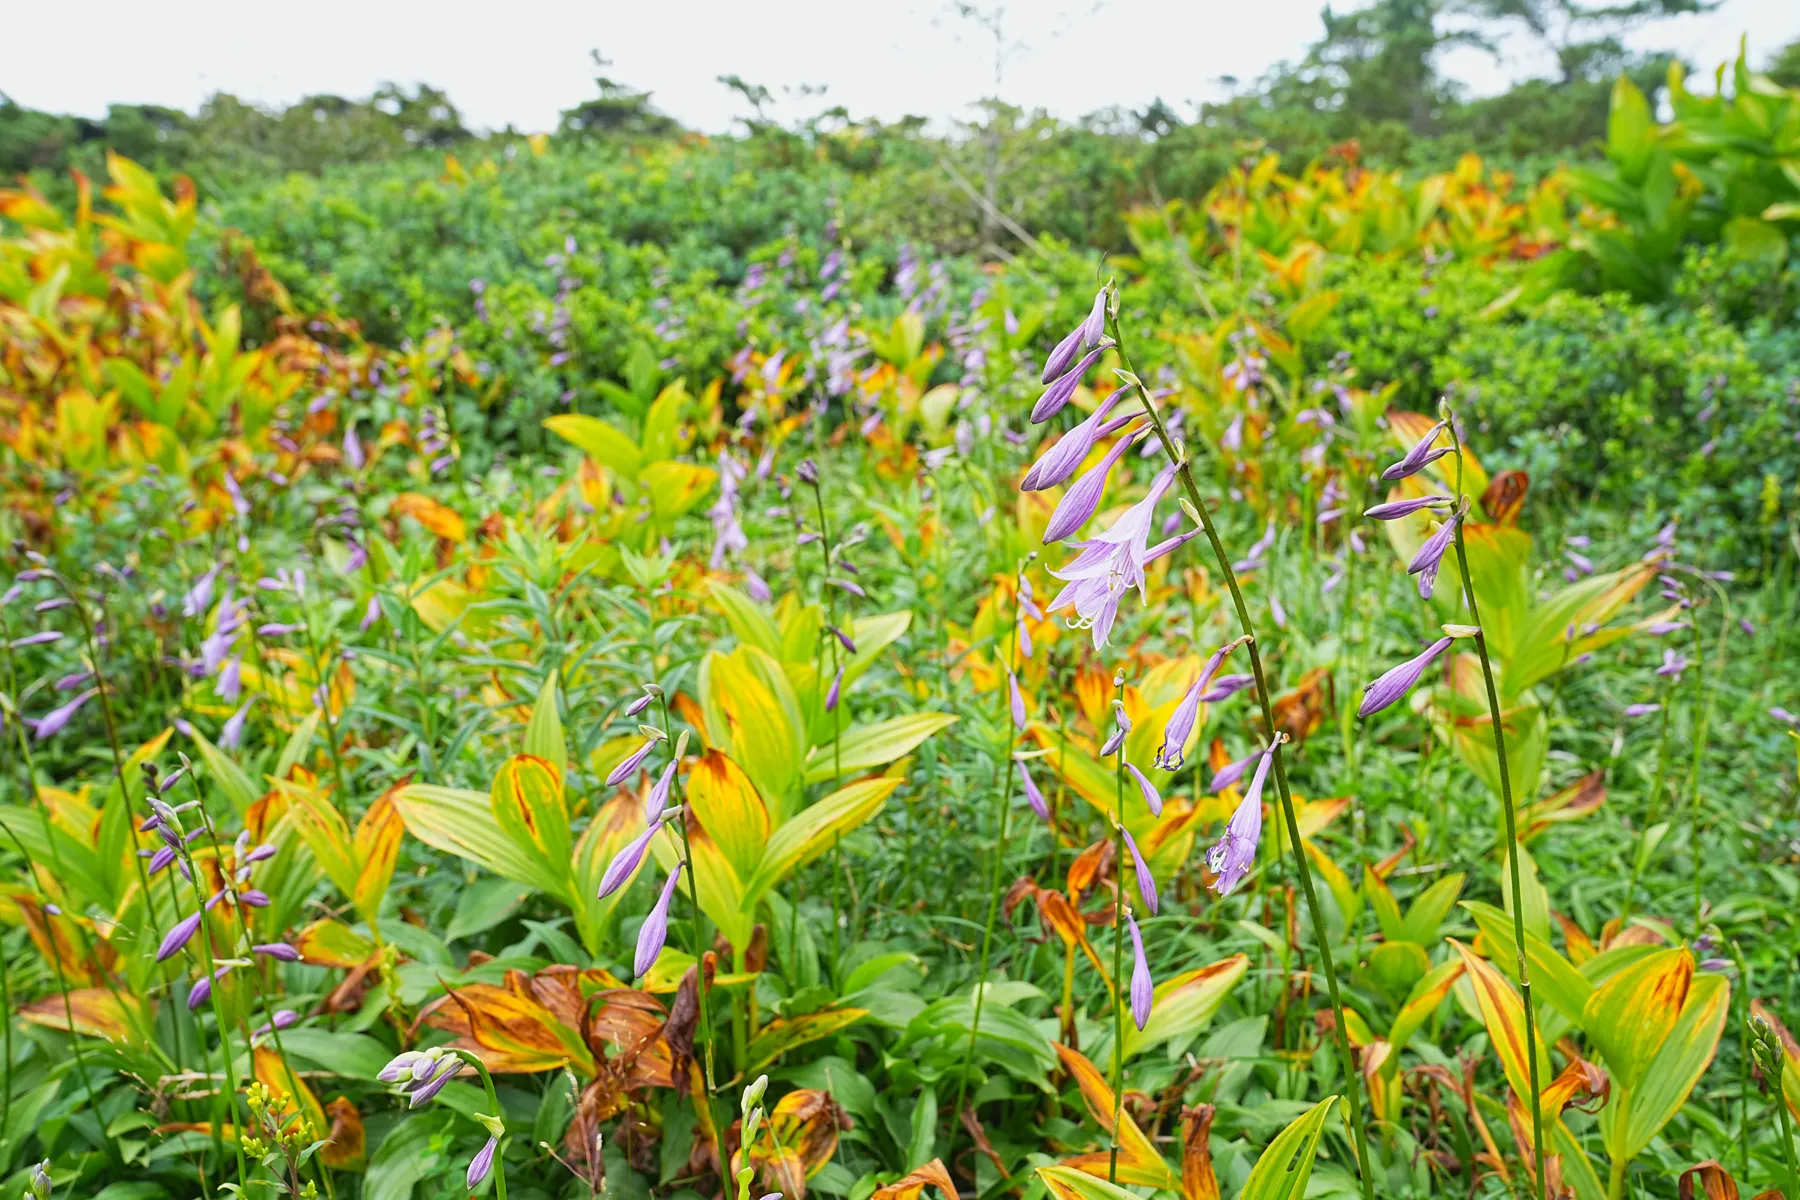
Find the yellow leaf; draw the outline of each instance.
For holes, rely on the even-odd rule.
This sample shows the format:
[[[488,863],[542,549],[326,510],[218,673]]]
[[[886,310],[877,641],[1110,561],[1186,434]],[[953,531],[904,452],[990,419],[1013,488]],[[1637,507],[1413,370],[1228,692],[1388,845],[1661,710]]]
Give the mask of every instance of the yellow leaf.
[[[1589,1038],[1599,1050],[1618,1088],[1634,1088],[1681,1016],[1694,977],[1695,963],[1689,950],[1678,947],[1655,952],[1619,971],[1595,990],[1585,1003],[1583,1027]]]
[[[752,875],[760,863],[771,829],[768,810],[745,771],[722,752],[713,749],[701,757],[695,764],[686,781],[685,796],[692,813],[741,879]]]
[[[467,534],[466,524],[461,516],[440,502],[419,493],[405,492],[393,498],[389,511],[393,516],[411,516],[436,536],[456,542],[465,542]]]
[[[376,949],[373,943],[356,933],[340,921],[324,918],[311,924],[292,940],[292,944],[299,950],[303,961],[309,964],[344,969],[354,968],[367,961]]]
[[[1518,994],[1493,965],[1459,942],[1449,939],[1459,954],[1474,989],[1489,1037],[1515,1095],[1521,1098],[1532,1096],[1526,1046],[1523,1004]],[[1548,1080],[1550,1076],[1547,1052],[1541,1043],[1536,1048],[1539,1081]]]
[[[283,1057],[273,1048],[258,1045],[253,1052],[255,1078],[276,1097],[278,1104],[275,1111],[279,1114],[297,1113],[311,1125],[314,1132],[308,1141],[323,1137],[328,1129],[324,1111],[316,1097],[302,1078],[290,1069]]]
[[[500,832],[516,846],[520,854],[539,858],[547,876],[566,872],[571,861],[571,835],[561,773],[552,764],[541,758],[523,754],[512,757],[497,770],[490,792],[491,809]]]
[[[410,773],[373,803],[361,819],[355,836],[354,851],[358,864],[352,899],[358,910],[371,925],[375,924],[381,903],[392,877],[405,827],[404,822],[393,803],[393,793],[410,782]]]
[[[1168,1190],[1179,1190],[1179,1178],[1128,1112],[1119,1111],[1117,1179],[1122,1183]],[[1077,1083],[1090,1114],[1104,1133],[1112,1134],[1116,1095],[1096,1066],[1077,1051],[1059,1043],[1054,1046],[1064,1069]],[[1111,1167],[1111,1150],[1074,1156],[1061,1165],[1099,1177],[1106,1177]]]
[[[778,1018],[765,1025],[749,1043],[747,1052],[750,1064],[742,1074],[748,1076],[773,1063],[789,1050],[833,1035],[859,1022],[868,1012],[864,1009],[847,1007],[825,1009],[790,1018]]]
[[[58,993],[23,1006],[16,1014],[23,1020],[43,1026],[107,1040],[119,1044],[127,1044],[139,1041],[137,1030],[148,1016],[143,1001],[105,988],[81,988],[68,990],[66,1009],[63,994]]]
[[[877,778],[858,781],[820,800],[777,829],[771,837],[757,870],[744,886],[743,906],[753,906],[764,893],[795,869],[830,849],[837,839],[865,823],[877,813],[887,798],[901,784],[898,778]]]

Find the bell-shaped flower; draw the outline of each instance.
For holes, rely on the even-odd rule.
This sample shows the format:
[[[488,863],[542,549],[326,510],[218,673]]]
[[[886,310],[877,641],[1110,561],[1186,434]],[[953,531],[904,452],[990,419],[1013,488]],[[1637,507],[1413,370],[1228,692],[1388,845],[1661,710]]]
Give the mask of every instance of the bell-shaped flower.
[[[1126,769],[1134,777],[1146,805],[1153,816],[1161,817],[1163,809],[1163,800],[1153,783],[1133,764],[1126,762]]]
[[[1217,878],[1212,886],[1220,897],[1230,894],[1254,865],[1262,827],[1262,793],[1273,754],[1272,746],[1262,754],[1242,800],[1227,824],[1226,832],[1208,852],[1208,865]]]
[[[1131,833],[1121,825],[1119,829],[1131,859],[1139,893],[1148,911],[1153,915],[1158,911],[1158,895],[1153,877]]]
[[[1098,344],[1104,333],[1107,289],[1103,287],[1096,294],[1088,316],[1058,343],[1046,360],[1041,376],[1041,382],[1047,384],[1067,374],[1076,357],[1083,350]]]
[[[648,794],[645,807],[645,820],[647,826],[655,826],[659,817],[666,807],[673,779],[679,766],[679,759],[672,758]]]
[[[1025,475],[1020,485],[1021,491],[1038,491],[1059,485],[1072,476],[1085,460],[1102,434],[1109,414],[1121,398],[1132,389],[1122,387],[1114,390],[1103,399],[1095,411],[1043,453]]]
[[[1422,544],[1408,565],[1407,573],[1419,575],[1418,589],[1422,598],[1430,598],[1443,557],[1454,541],[1460,516],[1453,514]]]
[[[1078,531],[1093,515],[1103,497],[1110,472],[1133,443],[1144,433],[1148,426],[1140,426],[1118,439],[1099,464],[1082,475],[1061,498],[1046,527],[1042,543],[1049,545],[1067,538]]]
[[[640,928],[635,950],[634,973],[639,979],[649,971],[664,947],[667,937],[668,911],[684,864],[678,861],[668,877],[656,903]]]
[[[1154,982],[1149,968],[1139,928],[1133,916],[1127,911],[1125,917],[1133,947],[1134,960],[1129,992],[1130,1004],[1133,1020],[1139,1032],[1144,1030],[1149,1020],[1154,998]]]
[[[1399,700],[1416,684],[1426,668],[1451,644],[1453,638],[1445,637],[1437,640],[1418,655],[1395,666],[1366,686],[1365,693],[1358,710],[1358,716],[1365,718],[1390,706]]]
[[[1093,643],[1097,650],[1106,646],[1123,594],[1135,587],[1146,605],[1145,566],[1158,555],[1151,553],[1147,540],[1153,526],[1156,508],[1173,483],[1176,471],[1172,465],[1158,474],[1147,495],[1123,514],[1111,527],[1080,546],[1078,557],[1049,573],[1066,584],[1047,607],[1052,612],[1068,607],[1074,607],[1076,627],[1091,628]]]

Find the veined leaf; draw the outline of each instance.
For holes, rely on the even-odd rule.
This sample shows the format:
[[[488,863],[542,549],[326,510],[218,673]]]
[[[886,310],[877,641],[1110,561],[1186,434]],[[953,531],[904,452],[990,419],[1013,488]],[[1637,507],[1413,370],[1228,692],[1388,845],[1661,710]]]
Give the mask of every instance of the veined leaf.
[[[1138,1200],[1136,1193],[1075,1168],[1061,1165],[1036,1167],[1036,1173],[1052,1200]]]
[[[1594,986],[1549,943],[1528,930],[1526,934],[1526,960],[1534,992],[1575,1028],[1582,1028],[1587,1004]],[[1471,901],[1462,905],[1473,917],[1498,969],[1510,979],[1515,979],[1517,950],[1511,917],[1499,909],[1481,902]]]
[[[1523,1005],[1519,995],[1493,965],[1452,938],[1451,945],[1458,951],[1474,989],[1489,1037],[1515,1095],[1523,1099],[1533,1097],[1527,1055]],[[1536,1047],[1537,1077],[1542,1083],[1552,1078],[1546,1050],[1540,1039]]]
[[[410,776],[375,800],[358,824],[353,849],[358,865],[351,897],[359,912],[373,927],[377,920],[382,900],[391,880],[406,825],[392,803],[394,792],[408,783]]]
[[[764,651],[743,644],[730,654],[707,653],[699,669],[699,691],[710,745],[724,750],[753,780],[777,824],[798,805],[803,753],[803,724],[798,702],[778,663]]]
[[[1387,1038],[1393,1050],[1380,1066],[1380,1075],[1389,1080],[1397,1075],[1401,1059],[1400,1055],[1412,1037],[1425,1023],[1448,995],[1456,980],[1463,975],[1465,968],[1460,958],[1452,958],[1428,971],[1415,985],[1396,1017]]]
[[[557,701],[557,674],[551,671],[547,676],[537,696],[524,737],[524,753],[543,760],[553,765],[560,779],[567,772],[568,756],[566,741]]]
[[[566,881],[553,892],[565,898],[570,894],[566,883],[571,864],[572,841],[561,773],[547,760],[522,753],[504,762],[495,775],[490,794],[491,812],[500,832],[511,841],[521,855],[536,856],[544,875]]]
[[[375,945],[338,920],[323,918],[313,923],[291,940],[304,962],[312,965],[349,969],[359,966],[376,952]]]
[[[140,1040],[138,1032],[149,1016],[144,1002],[129,994],[98,987],[69,989],[66,1010],[61,992],[19,1007],[17,1017],[30,1023],[103,1039],[123,1046]]]
[[[1595,989],[1585,1005],[1583,1028],[1603,1057],[1617,1088],[1635,1089],[1681,1017],[1695,976],[1695,961],[1687,948],[1677,947],[1657,952],[1623,969]]]
[[[394,793],[394,804],[414,837],[435,848],[469,860],[494,873],[565,899],[568,859],[553,865],[495,835],[493,807],[488,793],[430,785],[412,784]]]
[[[1326,1120],[1338,1098],[1331,1095],[1286,1127],[1268,1146],[1258,1160],[1239,1195],[1239,1200],[1300,1200],[1305,1194]]]
[[[742,592],[717,580],[711,580],[708,586],[716,605],[724,616],[732,631],[741,643],[756,646],[778,660],[782,657],[781,635],[779,630],[762,606],[758,605]]]
[[[713,749],[697,760],[685,783],[685,799],[695,817],[741,879],[752,875],[761,861],[771,828],[768,811],[747,773],[725,754]]]
[[[642,466],[639,447],[630,437],[605,420],[580,414],[559,414],[544,420],[544,427],[575,445],[597,461],[615,472],[625,484],[634,489]]]
[[[867,1015],[867,1010],[858,1008],[829,1008],[790,1018],[778,1018],[765,1025],[749,1043],[746,1051],[750,1064],[743,1073],[747,1076],[772,1064],[783,1054],[792,1049],[831,1036],[857,1023]]]
[[[874,723],[856,725],[843,732],[836,747],[828,743],[814,746],[808,757],[803,778],[805,783],[817,783],[882,767],[908,754],[927,738],[959,720],[955,713],[919,712]]]
[[[1729,984],[1722,975],[1708,974],[1693,975],[1679,1016],[1656,1045],[1650,1048],[1635,1084],[1619,1090],[1601,1116],[1601,1131],[1610,1155],[1628,1160],[1643,1151],[1678,1111],[1713,1060],[1729,1009]],[[1660,973],[1666,983],[1680,972],[1666,971]],[[1669,953],[1688,954],[1684,948]]]
[[[1117,1177],[1122,1183],[1168,1190],[1179,1190],[1179,1178],[1128,1112],[1119,1112]],[[1096,1065],[1077,1051],[1059,1043],[1054,1047],[1064,1070],[1076,1081],[1090,1114],[1104,1133],[1112,1134],[1116,1095]],[[1061,1164],[1096,1176],[1106,1176],[1111,1166],[1110,1151],[1075,1156]]]
[[[860,780],[823,798],[780,827],[771,836],[757,870],[745,884],[741,907],[751,909],[765,892],[798,867],[830,849],[837,839],[870,820],[901,781],[892,777]]]

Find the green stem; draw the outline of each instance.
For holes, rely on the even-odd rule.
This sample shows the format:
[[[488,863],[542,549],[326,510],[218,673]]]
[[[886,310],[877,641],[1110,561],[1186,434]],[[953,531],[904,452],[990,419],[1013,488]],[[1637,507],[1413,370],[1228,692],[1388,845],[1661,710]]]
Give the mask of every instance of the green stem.
[[[703,914],[698,901],[694,870],[687,828],[687,817],[685,813],[674,822],[678,825],[689,900],[693,915],[692,920],[698,1008],[706,1047],[704,1059],[704,1084],[707,1102],[709,1106],[715,1089],[714,1062],[714,1036],[709,1007],[705,974],[705,951]],[[667,699],[665,694],[660,699],[663,716],[664,741],[670,740],[670,719]],[[671,791],[679,784],[679,767],[675,779],[671,781]]]
[[[1453,540],[1471,622],[1477,629],[1473,637],[1482,668],[1497,759],[1510,877],[1510,890],[1516,958],[1526,1036],[1526,1055],[1531,1096],[1529,1100],[1533,1139],[1534,1179],[1537,1200],[1545,1198],[1544,1155],[1535,1015],[1526,954],[1516,820],[1498,693],[1466,554],[1463,521],[1458,519]],[[1463,454],[1452,416],[1446,421],[1458,462],[1457,499],[1459,507],[1467,505],[1467,498],[1461,494]]]
[[[1113,1056],[1112,1087],[1115,1099],[1109,1148],[1108,1182],[1116,1184],[1123,1096],[1123,1041],[1125,989],[1123,985],[1124,897],[1124,872],[1126,859],[1125,834],[1123,823],[1124,783],[1124,753],[1121,745],[1115,770],[1115,898],[1113,928]]]
[[[227,1089],[226,1110],[234,1130],[233,1142],[238,1170],[240,1195],[248,1183],[248,1173],[242,1143],[248,1126],[238,1120],[236,1107],[237,1087],[229,1038],[230,1030],[221,1006],[219,980],[213,978],[215,969],[211,946],[210,912],[200,886],[201,875],[184,843],[178,852],[186,865],[193,892],[201,913],[200,927],[196,935],[200,943],[202,964],[211,985],[209,997],[220,1039],[220,1049]]]
[[[1700,844],[1701,828],[1701,770],[1706,736],[1705,651],[1701,636],[1697,608],[1693,612],[1692,626],[1694,647],[1695,681],[1693,702],[1695,727],[1689,785],[1690,851],[1692,856],[1694,936],[1698,937],[1702,930],[1703,899],[1702,894],[1702,877],[1703,857]]]
[[[477,1054],[467,1050],[457,1049],[453,1052],[476,1069],[482,1081],[488,1106],[493,1110],[490,1115],[499,1120],[504,1119],[490,1072]],[[496,1200],[506,1200],[507,1193],[504,1163],[504,1153],[506,1145],[506,1135],[500,1134],[493,1159]]]
[[[1339,1058],[1344,1074],[1358,1168],[1364,1200],[1375,1200],[1374,1173],[1361,1101],[1359,1071],[1349,1043],[1346,1021],[1328,932],[1306,857],[1288,784],[1281,747],[1271,750],[1272,772],[1293,859],[1319,949],[1321,969],[1326,980]],[[1139,395],[1170,461],[1177,465],[1177,472],[1188,499],[1199,518],[1223,578],[1227,583],[1241,631],[1250,639],[1247,644],[1257,696],[1266,728],[1276,730],[1270,692],[1255,631],[1237,578],[1207,506],[1198,489],[1188,462],[1178,453],[1147,388],[1138,383]],[[1116,313],[1109,313],[1108,319],[1122,365],[1133,379],[1137,378],[1124,344]]]

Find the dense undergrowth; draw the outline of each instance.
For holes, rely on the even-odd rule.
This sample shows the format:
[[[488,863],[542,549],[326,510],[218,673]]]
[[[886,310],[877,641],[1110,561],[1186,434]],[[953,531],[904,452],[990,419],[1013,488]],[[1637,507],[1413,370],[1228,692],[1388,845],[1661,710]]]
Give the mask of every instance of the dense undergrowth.
[[[1607,160],[1521,182],[1469,158],[1429,176],[1239,153],[1208,192],[1116,214],[1119,246],[1020,228],[997,266],[864,222],[880,209],[824,151],[780,174],[734,143],[406,162],[251,185],[205,202],[115,158],[107,190],[63,209],[26,190],[0,194],[0,395],[9,585],[4,601],[5,1076],[0,1195],[319,1194],[382,1200],[504,1189],[508,1195],[1043,1196],[1660,1196],[1796,1189],[1788,1117],[1800,1115],[1796,912],[1800,408],[1794,325],[1798,95],[1740,71],[1733,100],[1682,97],[1663,126],[1628,84],[1616,90]],[[1078,529],[1107,568],[1065,594]]]

